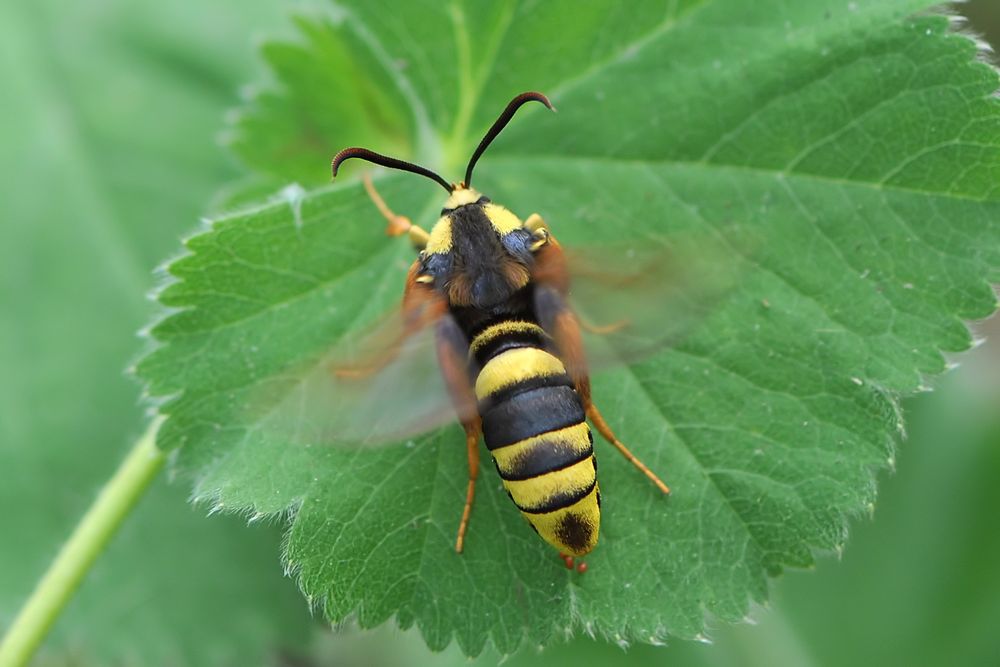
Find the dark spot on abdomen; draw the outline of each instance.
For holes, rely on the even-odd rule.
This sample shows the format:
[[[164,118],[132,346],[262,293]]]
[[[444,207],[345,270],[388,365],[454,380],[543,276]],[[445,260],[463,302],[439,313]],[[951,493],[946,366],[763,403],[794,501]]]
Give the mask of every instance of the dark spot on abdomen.
[[[582,520],[580,516],[570,511],[561,521],[556,531],[556,533],[561,542],[577,551],[584,551],[591,543],[591,539],[593,532],[593,526],[588,522]]]

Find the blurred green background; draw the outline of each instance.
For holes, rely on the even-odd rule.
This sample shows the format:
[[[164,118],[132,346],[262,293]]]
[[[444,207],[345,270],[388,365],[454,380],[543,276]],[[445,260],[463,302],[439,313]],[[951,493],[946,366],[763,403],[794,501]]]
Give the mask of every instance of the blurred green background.
[[[241,169],[219,144],[227,111],[239,105],[243,84],[268,82],[255,51],[262,38],[295,37],[287,16],[295,3],[194,2],[138,3],[115,0],[71,4],[48,1],[0,4],[0,79],[5,89],[0,114],[0,506],[0,628],[4,628],[84,509],[145,424],[137,386],[124,371],[144,346],[135,333],[155,311],[146,295],[155,284],[153,268],[179,249],[178,238],[193,230],[220,190],[241,177]],[[584,639],[537,654],[529,648],[505,664],[771,665],[999,665],[1000,655],[1000,332],[996,322],[976,325],[989,342],[959,360],[961,368],[933,382],[937,390],[906,402],[910,438],[900,450],[898,471],[884,476],[874,521],[856,520],[847,552],[822,558],[815,572],[790,572],[773,583],[770,608],[753,610],[753,624],[713,628],[710,644],[676,642],[667,647],[621,648]],[[469,664],[455,649],[431,655],[413,632],[322,631],[278,563],[280,526],[246,526],[240,517],[212,517],[186,504],[186,491],[163,480],[155,486],[90,575],[37,659],[46,665],[360,665]],[[1000,0],[977,0],[959,8],[977,30],[1000,46]],[[494,664],[499,656],[486,655],[476,664]]]

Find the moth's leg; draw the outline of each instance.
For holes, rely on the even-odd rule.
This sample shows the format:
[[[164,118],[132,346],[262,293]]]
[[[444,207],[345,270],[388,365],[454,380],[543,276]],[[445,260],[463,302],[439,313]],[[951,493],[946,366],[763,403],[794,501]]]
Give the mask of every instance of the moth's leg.
[[[602,336],[611,334],[619,331],[628,326],[629,321],[624,319],[607,325],[595,325],[579,317],[579,326],[585,331],[592,334]]]
[[[481,421],[478,411],[469,362],[468,343],[464,334],[450,315],[445,315],[438,322],[436,332],[439,364],[454,406],[465,431],[469,473],[465,503],[456,539],[455,550],[459,553],[463,552],[465,535],[468,527],[475,494],[475,486],[479,470],[479,456],[478,443],[481,432]]]
[[[479,459],[478,444],[481,427],[478,419],[471,423],[462,423],[465,430],[469,472],[465,504],[458,530],[455,547],[456,553],[462,553],[464,546],[464,540],[470,518],[475,492],[475,486],[478,475],[479,465]]]
[[[559,244],[549,230],[543,219],[537,213],[533,213],[524,222],[524,228],[532,233],[531,249],[535,261],[532,270],[532,279],[538,285],[545,285],[555,288],[563,297],[567,294],[569,286],[569,276],[565,257]]]
[[[578,392],[584,400],[585,404],[590,400],[590,387],[589,376],[580,328],[575,315],[566,303],[564,297],[553,287],[539,283],[535,288],[534,300],[535,312],[539,324],[551,337],[556,353],[563,363]]]
[[[619,440],[605,420],[593,401],[579,325],[572,311],[566,303],[562,295],[555,288],[544,285],[537,285],[535,293],[535,308],[539,323],[551,337],[574,385],[582,400],[587,417],[602,436],[619,450],[622,455],[656,485],[665,494],[669,494],[669,488]]]
[[[364,186],[369,196],[375,205],[387,220],[388,224],[385,231],[388,236],[398,236],[408,233],[412,244],[416,249],[421,250],[426,247],[429,236],[427,231],[414,224],[408,217],[399,215],[392,211],[377,191],[368,172],[365,172],[362,178]]]
[[[533,213],[523,222],[523,227],[539,238],[544,236],[548,236],[550,232],[547,225],[542,217],[537,213]]]
[[[671,493],[669,487],[625,446],[615,435],[591,399],[585,402],[586,413],[591,422],[603,437],[617,448],[627,460],[631,463],[656,485],[659,490],[665,494]]]
[[[565,298],[569,284],[569,277],[565,258],[561,247],[552,235],[543,218],[538,213],[533,213],[524,222],[524,228],[531,232],[533,237],[531,249],[535,255],[536,265],[533,277],[537,283],[552,284]],[[616,332],[629,324],[625,320],[606,325],[594,325],[578,317],[578,324],[586,331],[600,335],[605,335]]]

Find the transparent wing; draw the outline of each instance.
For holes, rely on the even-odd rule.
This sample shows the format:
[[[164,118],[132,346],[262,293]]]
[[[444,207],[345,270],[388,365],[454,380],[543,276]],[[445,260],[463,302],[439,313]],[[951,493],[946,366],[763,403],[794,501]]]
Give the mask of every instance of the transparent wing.
[[[580,321],[590,367],[599,368],[636,362],[683,340],[706,321],[738,283],[739,271],[731,253],[714,241],[689,235],[678,235],[637,245],[564,248],[570,277],[569,301]]]
[[[374,326],[346,338],[327,352],[268,380],[250,403],[254,420],[266,435],[300,444],[373,445],[393,443],[456,420],[458,416],[450,400],[438,364],[435,346],[435,322],[429,322],[416,331],[407,332],[401,315],[397,313],[385,317]]]
[[[248,401],[249,420],[271,438],[296,444],[321,444],[374,446],[396,442],[473,415],[459,415],[449,396],[438,362],[435,337],[436,320],[423,322],[417,330],[408,332],[401,312],[383,317],[374,325],[347,336],[330,349],[263,381]],[[592,369],[635,362],[683,339],[703,323],[738,282],[732,257],[698,239],[677,237],[636,246],[608,244],[588,247],[564,248],[570,277],[570,303],[582,323],[588,363]]]

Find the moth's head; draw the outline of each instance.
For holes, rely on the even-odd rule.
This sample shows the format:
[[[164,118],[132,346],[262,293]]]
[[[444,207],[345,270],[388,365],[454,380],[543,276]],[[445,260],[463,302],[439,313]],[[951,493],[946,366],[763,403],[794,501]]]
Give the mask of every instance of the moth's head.
[[[474,167],[483,153],[509,122],[520,107],[529,101],[537,101],[554,110],[548,99],[542,93],[526,92],[512,99],[487,132],[470,158],[463,182],[450,183],[436,173],[421,166],[379,154],[363,148],[347,148],[333,157],[332,168],[334,178],[341,163],[350,158],[358,158],[386,167],[423,175],[441,185],[448,193],[437,224],[423,238],[417,282],[435,285],[440,290],[447,292],[450,304],[484,307],[501,302],[529,282],[529,267],[537,240],[534,231],[526,228],[514,214],[505,208],[494,204],[471,186]]]
[[[463,206],[474,204],[484,204],[489,201],[478,191],[470,187],[466,187],[463,182],[454,186],[444,204],[442,208],[442,215],[449,213]]]
[[[555,110],[546,96],[537,92],[526,92],[514,97],[487,132],[472,155],[467,167],[464,180],[458,183],[450,183],[433,171],[412,163],[379,154],[364,148],[353,147],[342,150],[332,160],[332,172],[334,179],[341,164],[350,158],[359,158],[389,168],[412,172],[427,177],[441,185],[449,194],[443,208],[453,210],[465,205],[476,203],[483,196],[471,187],[473,171],[478,160],[492,142],[510,121],[518,109],[527,102],[536,101],[541,103],[551,110]]]
[[[485,308],[504,302],[529,282],[533,261],[532,248],[533,236],[513,212],[494,203],[473,188],[457,187],[448,197],[438,222],[434,225],[420,254],[418,275],[424,277],[446,295],[451,305]]]

